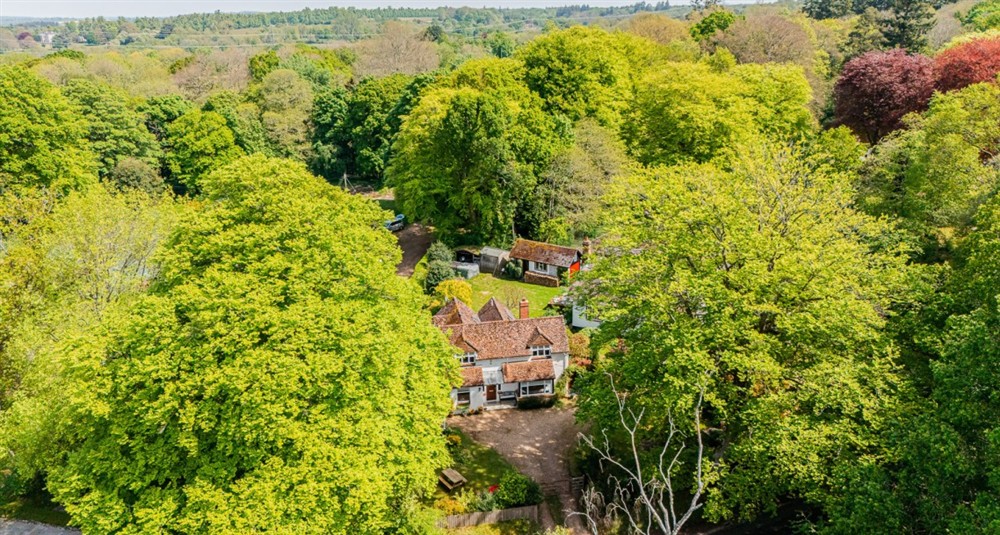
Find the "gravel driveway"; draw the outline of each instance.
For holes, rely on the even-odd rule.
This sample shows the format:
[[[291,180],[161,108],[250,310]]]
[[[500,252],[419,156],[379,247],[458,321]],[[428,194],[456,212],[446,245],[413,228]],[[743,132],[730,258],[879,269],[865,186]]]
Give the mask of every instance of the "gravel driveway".
[[[569,455],[577,440],[578,431],[572,409],[551,408],[532,410],[495,410],[472,416],[455,416],[448,419],[448,425],[458,428],[478,442],[493,448],[520,471],[539,482],[547,494],[556,494],[562,503],[568,526],[576,533],[585,533],[580,517],[571,517],[567,514],[575,509],[575,504],[569,486]]]

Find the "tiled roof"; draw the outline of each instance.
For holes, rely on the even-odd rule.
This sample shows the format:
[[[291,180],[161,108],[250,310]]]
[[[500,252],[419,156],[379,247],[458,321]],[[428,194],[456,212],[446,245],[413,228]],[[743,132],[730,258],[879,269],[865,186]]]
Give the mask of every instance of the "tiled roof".
[[[494,298],[491,298],[478,312],[477,316],[481,322],[498,321],[511,321],[515,319],[515,317],[509,309]]]
[[[467,366],[460,369],[461,375],[463,380],[462,387],[479,386],[484,384],[483,373],[483,369],[475,366]]]
[[[552,359],[541,359],[532,361],[513,363],[508,363],[503,365],[503,373],[505,381],[511,382],[536,381],[550,379],[555,379],[555,374]]]
[[[551,341],[551,352],[556,353],[569,353],[569,343],[563,318],[558,316],[524,319],[509,321],[497,321],[439,326],[444,330],[450,333],[452,345],[467,344],[476,349],[478,360],[531,356],[530,343],[541,335],[546,339]]]
[[[536,328],[532,336],[528,339],[527,343],[529,347],[536,346],[552,346],[552,340],[546,336],[540,329]]]
[[[434,325],[440,328],[447,326],[474,323],[479,323],[479,319],[475,312],[463,302],[461,300],[453,298],[446,303],[433,317]]]
[[[578,261],[580,253],[577,249],[523,239],[518,239],[509,254],[509,258],[527,260],[568,268]]]

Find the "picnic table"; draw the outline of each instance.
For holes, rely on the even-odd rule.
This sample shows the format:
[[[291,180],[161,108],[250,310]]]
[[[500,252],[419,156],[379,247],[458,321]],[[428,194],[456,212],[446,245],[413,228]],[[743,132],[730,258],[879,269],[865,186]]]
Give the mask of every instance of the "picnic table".
[[[439,481],[449,492],[467,483],[467,479],[454,469],[449,468],[444,470],[443,470],[439,477]]]

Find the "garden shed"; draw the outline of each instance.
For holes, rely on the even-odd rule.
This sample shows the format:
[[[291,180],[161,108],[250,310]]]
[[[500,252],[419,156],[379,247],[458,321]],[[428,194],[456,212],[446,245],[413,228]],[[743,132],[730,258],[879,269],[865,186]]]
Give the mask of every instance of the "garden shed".
[[[497,275],[501,272],[508,260],[509,251],[491,247],[483,247],[480,252],[480,259],[479,264],[481,272]]]

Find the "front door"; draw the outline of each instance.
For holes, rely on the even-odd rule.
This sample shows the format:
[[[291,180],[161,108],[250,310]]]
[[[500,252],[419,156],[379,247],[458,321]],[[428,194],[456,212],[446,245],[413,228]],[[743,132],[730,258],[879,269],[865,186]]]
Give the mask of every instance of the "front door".
[[[486,390],[486,402],[493,402],[497,401],[497,385],[487,385]]]

